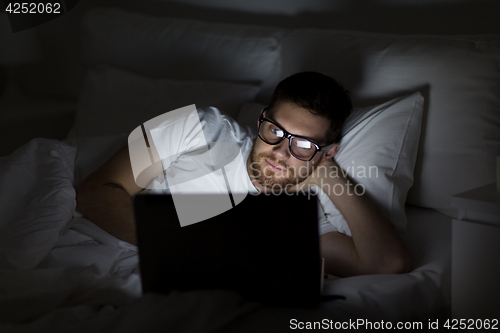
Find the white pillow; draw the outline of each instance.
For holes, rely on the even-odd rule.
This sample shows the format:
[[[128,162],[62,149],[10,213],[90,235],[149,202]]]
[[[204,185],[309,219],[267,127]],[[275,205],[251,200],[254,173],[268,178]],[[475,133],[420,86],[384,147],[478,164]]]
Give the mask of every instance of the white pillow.
[[[394,99],[390,101],[374,107],[356,108],[348,118],[342,129],[339,149],[335,156],[336,162],[349,174],[350,178],[364,187],[358,187],[358,191],[365,191],[367,195],[396,228],[401,237],[406,229],[405,203],[408,191],[412,185],[421,127],[424,99],[422,95],[418,92],[411,95]],[[249,103],[242,108],[237,120],[240,124],[256,128],[258,117],[264,105]],[[344,223],[335,227],[340,231],[350,234]],[[325,205],[334,205],[329,201],[321,203]]]
[[[356,105],[374,105],[419,90],[425,97],[425,102],[421,141],[415,169],[415,181],[408,194],[408,204],[439,209],[450,209],[450,195],[495,182],[495,156],[500,153],[500,47],[499,36],[489,35],[463,36],[441,36],[397,35],[314,29],[300,29],[291,31],[282,42],[283,55],[294,55],[283,57],[281,78],[305,70],[313,70],[332,76],[350,90]],[[273,92],[262,91],[263,96]]]
[[[102,63],[127,69],[143,75],[154,77],[166,77],[174,79],[203,79],[245,82],[261,82],[279,72],[281,57],[281,47],[279,42],[284,34],[283,30],[272,28],[238,25],[208,23],[197,21],[148,16],[144,14],[112,8],[98,8],[87,11],[83,18],[83,45],[84,59],[89,66]]]
[[[394,99],[378,106],[358,109],[354,110],[347,120],[342,130],[339,149],[335,156],[335,160],[349,175],[357,183],[363,185],[369,198],[393,224],[400,235],[404,233],[406,226],[405,204],[408,191],[413,184],[415,163],[416,159],[421,128],[424,100],[423,95],[418,92],[411,95]]]
[[[198,107],[213,106],[232,116],[236,114],[242,104],[253,100],[260,89],[254,85],[209,81],[181,81],[143,77],[123,70],[102,65],[91,69],[87,73],[84,85],[79,101],[75,118],[74,135],[79,136],[100,136],[127,133],[146,121],[161,114],[187,105],[194,104]]]

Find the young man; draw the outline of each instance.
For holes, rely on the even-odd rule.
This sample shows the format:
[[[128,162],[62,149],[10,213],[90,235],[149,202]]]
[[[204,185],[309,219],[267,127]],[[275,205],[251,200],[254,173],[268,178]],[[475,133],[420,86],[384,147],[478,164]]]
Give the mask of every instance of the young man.
[[[341,128],[352,108],[348,93],[334,79],[315,72],[303,72],[291,76],[279,83],[275,90],[269,107],[264,109],[257,122],[258,134],[255,139],[235,122],[211,108],[198,111],[204,134],[208,141],[230,138],[239,146],[246,160],[246,166],[239,171],[248,182],[250,191],[269,192],[286,192],[302,191],[312,187],[319,192],[320,203],[331,200],[338,212],[325,212],[320,218],[320,244],[322,256],[325,260],[325,271],[340,276],[380,273],[400,273],[408,270],[408,257],[393,227],[365,196],[353,194],[353,182],[345,178],[333,158],[338,148],[337,138]],[[130,243],[135,243],[135,227],[131,197],[140,192],[155,176],[170,173],[170,180],[182,176],[182,171],[190,170],[189,161],[183,167],[182,154],[174,161],[158,163],[153,166],[151,176],[138,187],[133,175],[128,149],[124,148],[99,169],[85,180],[77,191],[77,210],[105,230],[117,237]],[[189,135],[177,134],[172,130],[161,138],[176,151],[178,146],[186,145]],[[341,195],[334,195],[332,188],[345,187]],[[192,133],[195,129],[189,128],[178,133]]]

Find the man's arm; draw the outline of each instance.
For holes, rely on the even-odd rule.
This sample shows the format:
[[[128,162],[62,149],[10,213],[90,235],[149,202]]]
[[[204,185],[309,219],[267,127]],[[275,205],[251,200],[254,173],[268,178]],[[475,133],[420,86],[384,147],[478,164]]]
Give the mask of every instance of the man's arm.
[[[76,197],[77,205],[76,210],[84,215],[100,227],[116,237],[132,244],[136,244],[135,220],[134,218],[133,203],[131,197],[144,189],[137,185],[134,179],[129,154],[128,147],[124,147],[106,163],[83,181],[76,191]],[[158,162],[148,169],[151,174],[150,178],[159,175],[162,171],[161,162]]]
[[[321,168],[341,168],[331,159],[325,159],[318,167],[309,182],[321,187],[341,213],[346,221],[351,231],[352,237],[334,232],[320,236],[320,249],[325,262],[325,271],[338,276],[348,276],[365,274],[388,273],[402,273],[409,270],[409,258],[394,228],[390,223],[370,201],[363,195],[356,195],[354,189],[354,183],[343,176],[343,172],[321,172]],[[336,193],[342,193],[337,196],[332,189],[336,188]],[[343,187],[343,192],[338,188]],[[335,177],[329,177],[332,173]]]

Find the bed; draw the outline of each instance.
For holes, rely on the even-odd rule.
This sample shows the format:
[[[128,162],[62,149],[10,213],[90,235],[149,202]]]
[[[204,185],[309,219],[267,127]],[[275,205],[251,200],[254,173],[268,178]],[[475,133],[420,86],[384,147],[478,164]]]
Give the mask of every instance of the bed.
[[[222,24],[150,16],[113,8],[97,8],[86,13],[81,23],[83,32],[82,49],[86,72],[73,127],[65,140],[34,139],[0,161],[0,330],[7,332],[133,332],[140,331],[207,332],[287,331],[291,328],[327,320],[333,326],[363,319],[357,329],[369,329],[368,324],[422,323],[424,329],[429,321],[451,317],[451,222],[456,213],[449,205],[450,195],[495,181],[494,159],[500,152],[500,35],[457,36],[397,35],[314,29],[283,29],[257,26]],[[81,181],[126,143],[130,130],[157,115],[190,104],[215,106],[252,130],[261,107],[268,101],[274,87],[282,78],[302,70],[320,71],[337,79],[351,91],[356,109],[345,129],[338,161],[344,168],[352,164],[351,176],[367,186],[368,193],[399,231],[411,257],[411,271],[405,274],[371,275],[346,278],[329,277],[325,284],[326,298],[317,309],[266,308],[260,304],[247,302],[234,292],[215,290],[172,293],[168,295],[142,295],[136,247],[113,237],[76,212],[75,189]],[[373,179],[365,179],[354,172],[354,166],[378,165],[381,175]]]

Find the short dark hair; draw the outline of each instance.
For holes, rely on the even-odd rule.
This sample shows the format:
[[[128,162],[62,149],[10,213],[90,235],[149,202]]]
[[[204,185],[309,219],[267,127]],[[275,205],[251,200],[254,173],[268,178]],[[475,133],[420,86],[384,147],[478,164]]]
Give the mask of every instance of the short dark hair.
[[[328,136],[329,143],[337,141],[342,126],[352,110],[352,102],[349,95],[349,91],[333,78],[317,72],[301,72],[292,75],[284,79],[276,86],[269,105],[269,109],[272,110],[274,106],[280,102],[290,102],[309,111],[314,114],[330,120],[331,124]]]

